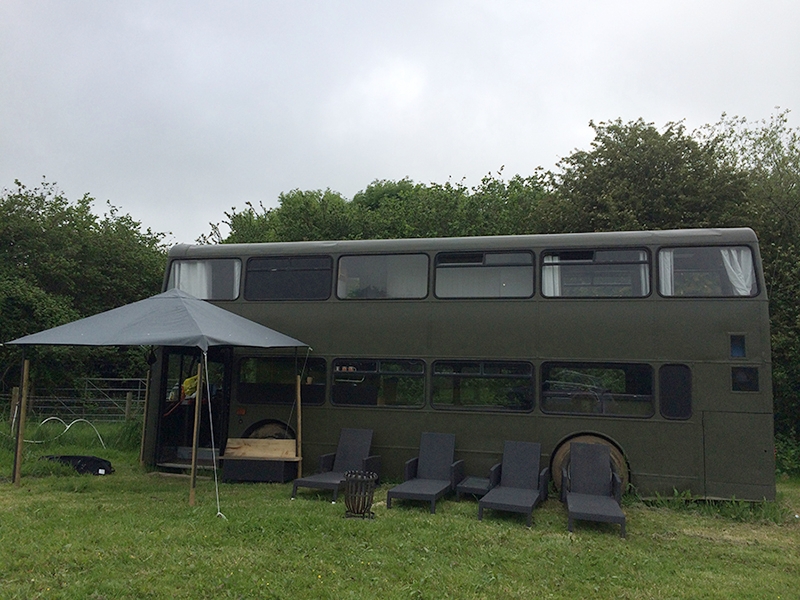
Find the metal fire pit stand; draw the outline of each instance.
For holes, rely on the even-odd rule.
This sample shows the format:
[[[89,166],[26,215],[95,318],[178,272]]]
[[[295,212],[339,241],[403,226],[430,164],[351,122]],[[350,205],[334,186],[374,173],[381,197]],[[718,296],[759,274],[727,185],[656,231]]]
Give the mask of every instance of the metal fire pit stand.
[[[366,471],[347,471],[345,474],[345,506],[346,508],[345,517],[373,518],[375,513],[371,511],[376,484],[378,477],[377,473]]]

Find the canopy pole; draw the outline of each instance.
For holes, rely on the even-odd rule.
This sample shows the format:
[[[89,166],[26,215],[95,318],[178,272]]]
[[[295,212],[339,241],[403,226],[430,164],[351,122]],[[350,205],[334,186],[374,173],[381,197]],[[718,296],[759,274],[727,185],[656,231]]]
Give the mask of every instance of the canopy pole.
[[[189,506],[195,506],[195,494],[197,470],[197,460],[199,436],[200,412],[200,407],[202,399],[202,361],[199,361],[197,375],[197,390],[195,396],[195,406],[194,419],[193,440],[191,466],[190,485]]]
[[[19,488],[20,484],[22,455],[24,440],[25,419],[27,410],[27,404],[29,389],[29,359],[23,359],[22,387],[21,398],[19,405],[19,415],[17,431],[16,448],[14,461],[13,484]]]
[[[296,454],[298,459],[298,477],[302,477],[302,417],[301,388],[301,375],[297,375],[296,380],[296,392],[297,414],[297,445]]]
[[[152,376],[153,368],[151,364],[148,369],[145,387],[145,399],[143,413],[143,419],[140,443],[140,450],[139,463],[143,466],[145,461],[144,457],[145,435],[147,428],[149,405],[149,399],[150,381]]]

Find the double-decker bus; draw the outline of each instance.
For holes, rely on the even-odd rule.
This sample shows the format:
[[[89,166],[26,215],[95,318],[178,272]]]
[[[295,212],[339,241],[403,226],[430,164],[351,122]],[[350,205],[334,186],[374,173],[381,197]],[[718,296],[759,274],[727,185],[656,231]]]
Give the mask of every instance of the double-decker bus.
[[[775,499],[773,417],[768,306],[757,239],[752,229],[738,228],[449,238],[176,246],[170,250],[164,289],[176,287],[309,344],[311,351],[216,348],[208,353],[214,445],[224,450],[228,438],[295,437],[295,379],[300,375],[303,419],[302,450],[308,466],[321,454],[334,451],[341,427],[372,428],[374,453],[382,455],[382,477],[401,479],[403,462],[415,455],[422,431],[455,432],[457,458],[465,460],[467,474],[483,476],[500,457],[504,440],[539,441],[557,487],[573,440],[594,441],[610,445],[615,470],[642,495],[670,494],[676,489],[704,498]],[[178,401],[181,381],[192,374],[198,357],[184,348],[161,348],[153,368],[143,454],[150,466],[171,466],[191,444],[190,407]],[[211,427],[204,412],[200,446],[211,447]]]

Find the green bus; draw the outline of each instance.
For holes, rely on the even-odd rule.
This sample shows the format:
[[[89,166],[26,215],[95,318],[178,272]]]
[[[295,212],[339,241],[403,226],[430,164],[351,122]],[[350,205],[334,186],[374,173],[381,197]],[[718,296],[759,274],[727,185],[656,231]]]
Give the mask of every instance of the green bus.
[[[382,456],[382,478],[401,479],[404,462],[416,454],[421,431],[455,432],[457,455],[470,475],[483,476],[500,459],[504,440],[539,441],[557,487],[573,440],[594,441],[610,445],[616,472],[642,495],[672,494],[675,489],[703,498],[775,499],[775,467],[768,302],[757,238],[750,228],[446,238],[173,246],[169,253],[164,289],[176,287],[308,344],[312,350],[221,348],[209,350],[210,412],[203,411],[200,433],[201,453],[212,445],[224,452],[228,438],[295,438],[297,376],[302,397],[302,452],[308,473],[320,455],[334,450],[342,426],[373,429],[373,452]],[[181,400],[181,382],[193,374],[198,357],[188,349],[161,348],[152,371],[143,456],[147,464],[167,468],[179,466],[192,442],[191,406]]]

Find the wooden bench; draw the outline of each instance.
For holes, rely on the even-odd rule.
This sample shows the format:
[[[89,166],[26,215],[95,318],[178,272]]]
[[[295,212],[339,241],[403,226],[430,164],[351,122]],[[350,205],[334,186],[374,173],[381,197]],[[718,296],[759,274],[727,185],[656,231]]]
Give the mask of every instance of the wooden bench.
[[[302,459],[297,456],[297,442],[293,439],[229,438],[226,445],[225,454],[221,457],[223,466],[222,473],[223,481],[278,482],[283,483],[297,478],[298,465]]]

